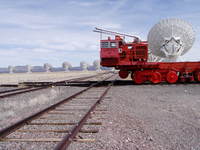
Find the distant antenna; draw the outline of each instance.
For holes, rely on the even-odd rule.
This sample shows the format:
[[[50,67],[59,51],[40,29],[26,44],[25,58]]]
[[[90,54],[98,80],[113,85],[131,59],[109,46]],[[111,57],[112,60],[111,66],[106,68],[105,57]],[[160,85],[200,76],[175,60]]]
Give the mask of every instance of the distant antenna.
[[[115,32],[107,30],[102,29],[95,27],[95,31],[94,29],[93,32],[97,32],[102,34],[113,35],[120,35],[121,36],[134,38],[135,41],[140,41],[139,37],[134,36],[126,34]]]

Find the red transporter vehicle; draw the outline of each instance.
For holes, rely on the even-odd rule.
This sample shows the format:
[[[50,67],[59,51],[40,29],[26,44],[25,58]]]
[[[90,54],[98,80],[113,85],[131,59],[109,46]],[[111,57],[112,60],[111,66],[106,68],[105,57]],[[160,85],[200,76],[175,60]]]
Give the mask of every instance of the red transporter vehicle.
[[[100,53],[101,61],[101,65],[107,67],[113,67],[119,71],[119,76],[122,78],[127,78],[130,73],[133,80],[137,84],[141,84],[145,82],[149,81],[155,84],[166,81],[169,83],[186,82],[190,82],[195,81],[200,82],[200,62],[148,62],[148,43],[145,41],[141,41],[136,37],[118,33],[100,29],[96,28],[95,32],[110,34],[115,34],[115,39],[108,38],[108,39],[100,41],[101,48]],[[134,37],[134,41],[126,43],[122,37],[125,36]]]

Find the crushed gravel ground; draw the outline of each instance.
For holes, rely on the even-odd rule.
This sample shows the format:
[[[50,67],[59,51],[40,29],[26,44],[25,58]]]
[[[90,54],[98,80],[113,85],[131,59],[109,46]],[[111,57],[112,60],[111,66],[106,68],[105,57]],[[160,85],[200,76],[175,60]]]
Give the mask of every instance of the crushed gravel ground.
[[[11,90],[18,89],[18,87],[0,87],[0,92],[5,92],[3,91]]]
[[[70,96],[84,88],[80,87],[72,87],[74,88],[68,87],[52,87],[54,88],[50,88],[23,94],[17,95],[13,97],[5,98],[0,100],[0,129],[10,125],[11,124],[34,113],[38,112],[38,111],[47,107],[65,98]]]
[[[15,122],[28,116],[42,109],[46,108],[46,107],[66,98],[81,90],[86,87],[52,87],[54,88],[50,88],[23,94],[12,97],[1,99],[0,104],[0,129],[4,128]],[[13,145],[14,145],[15,149],[20,149],[25,146],[27,148],[31,144],[27,143],[24,143],[23,145],[19,145],[22,143],[16,142],[12,142],[14,143],[8,143],[8,145],[4,143],[0,143],[0,149],[12,149]],[[55,137],[60,136],[64,136],[65,134],[64,133],[56,136],[56,133],[49,133],[49,137],[53,137],[52,134]],[[48,149],[48,145],[47,147],[43,144],[39,144],[39,148],[44,149],[42,148]],[[15,133],[11,133],[8,137],[20,137],[20,135],[15,135]],[[69,120],[71,116],[72,120],[74,120],[75,115],[71,115],[70,114],[68,118]],[[88,103],[92,103],[90,102],[91,101],[86,99],[85,101],[83,97],[80,99],[85,102],[87,100]],[[74,109],[74,102],[69,102],[73,105],[68,108]],[[51,142],[51,144],[49,148],[55,146],[55,142]],[[66,126],[63,126],[64,129],[71,129],[71,125],[66,128]],[[26,133],[24,133],[22,137],[26,137]],[[101,80],[104,77],[99,77],[97,78]],[[48,125],[46,128],[44,125],[44,129],[48,129]],[[91,97],[93,93],[91,91],[90,97]],[[89,96],[84,94],[81,96]],[[31,149],[37,148],[33,146]],[[37,135],[38,136],[42,135],[42,133]],[[106,74],[102,76],[106,77]],[[94,95],[98,97],[98,94]],[[83,102],[81,102],[81,105],[83,105]],[[61,106],[65,108],[65,105]],[[33,129],[35,128],[33,124]],[[82,116],[78,116],[76,117],[80,117]],[[63,116],[66,117],[66,115]],[[31,126],[28,127],[31,128]],[[96,79],[91,79],[94,80]]]
[[[108,110],[104,120],[99,132],[97,135],[97,140],[95,143],[85,144],[79,144],[79,148],[86,149],[126,150],[196,150],[200,150],[200,95],[199,84],[179,84],[177,85],[146,85],[116,86],[111,89],[108,96],[110,96],[112,101],[108,105]],[[69,149],[78,149],[76,144],[72,144]]]
[[[45,108],[72,95],[81,90],[85,88],[86,87],[71,87],[67,86],[69,87],[54,87],[26,93],[13,96],[13,97],[4,98],[0,99],[0,129],[4,128],[17,121],[39,111],[40,110]],[[109,75],[102,75],[102,76],[95,78],[90,79],[91,81],[94,80],[101,80],[107,76]],[[74,77],[70,77],[68,78],[66,75],[65,79],[75,78],[78,77],[82,77],[86,76],[86,73],[82,73],[83,76],[79,76],[82,74],[77,75]],[[6,88],[2,87],[2,91],[3,90],[13,89],[11,88]],[[87,76],[89,76],[88,72],[87,71]],[[58,79],[56,80],[60,80],[62,79]],[[94,74],[94,73],[95,72],[91,73]]]
[[[69,148],[71,150],[77,150],[81,149],[88,150],[153,150],[200,150],[200,89],[199,91],[200,84],[178,84],[170,85],[166,84],[162,85],[148,85],[134,85],[116,86],[112,87],[101,104],[99,105],[97,109],[104,109],[107,111],[99,112],[94,112],[88,122],[101,122],[103,125],[95,126],[90,126],[84,125],[82,129],[99,130],[99,132],[94,134],[87,133],[79,133],[78,137],[89,139],[95,139],[95,142],[86,142],[82,143],[73,141]],[[48,104],[55,103],[57,100],[70,95],[83,88],[67,87],[56,87],[52,89],[46,89],[42,91],[36,91],[35,94],[18,97],[23,103],[19,106],[23,108],[18,112],[13,105],[17,105],[17,100],[11,99],[9,107],[19,114],[24,111],[29,113],[30,107],[32,111],[40,109]],[[41,95],[51,100],[43,103],[39,102],[40,103],[29,104],[29,100],[40,97],[38,100],[41,99]],[[74,108],[85,109],[77,105],[76,106],[73,102],[69,106],[65,105],[63,108]],[[46,149],[52,149],[57,142],[49,142]],[[9,122],[17,120],[16,115],[10,114],[9,117],[10,118]],[[42,149],[44,148],[42,143],[34,143],[37,145],[37,149]],[[10,148],[15,148],[16,144],[20,148],[19,143],[13,142]],[[60,126],[60,129],[70,129],[70,126]],[[4,121],[0,122],[1,127],[5,126],[4,122],[6,118],[4,115]],[[0,108],[1,119],[4,111]],[[34,144],[31,144],[30,149],[35,149]],[[82,97],[87,97],[87,95],[82,95]],[[52,96],[56,94],[56,98]],[[22,106],[26,104],[26,108]],[[53,93],[52,90],[56,90]],[[5,104],[4,107],[8,107]]]

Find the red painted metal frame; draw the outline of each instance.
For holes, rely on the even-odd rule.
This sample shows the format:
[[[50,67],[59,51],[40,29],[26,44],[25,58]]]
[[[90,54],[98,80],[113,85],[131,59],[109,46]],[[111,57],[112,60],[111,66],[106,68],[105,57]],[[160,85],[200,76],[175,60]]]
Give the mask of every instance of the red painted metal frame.
[[[116,42],[117,47],[115,48],[101,48],[100,54],[101,60],[101,65],[107,67],[114,67],[119,70],[119,77],[124,78],[128,77],[128,74],[131,73],[132,79],[138,84],[145,83],[143,82],[149,81],[156,84],[164,81],[170,83],[175,83],[179,81],[183,82],[188,81],[196,81],[200,82],[200,61],[196,62],[147,62],[148,54],[148,43],[143,41],[144,42],[136,42],[126,43],[123,39],[118,36],[117,35],[115,39],[101,40],[101,42]],[[118,43],[121,42],[121,44]]]

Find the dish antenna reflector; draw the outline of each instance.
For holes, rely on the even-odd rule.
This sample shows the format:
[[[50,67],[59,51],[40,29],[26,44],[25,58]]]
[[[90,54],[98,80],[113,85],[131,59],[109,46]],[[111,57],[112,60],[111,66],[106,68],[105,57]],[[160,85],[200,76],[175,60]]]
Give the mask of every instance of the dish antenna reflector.
[[[152,27],[148,34],[148,38],[149,49],[153,55],[163,58],[165,58],[161,61],[176,61],[179,56],[183,55],[190,50],[195,40],[195,34],[193,29],[191,25],[185,21],[181,19],[164,19],[159,22]]]

